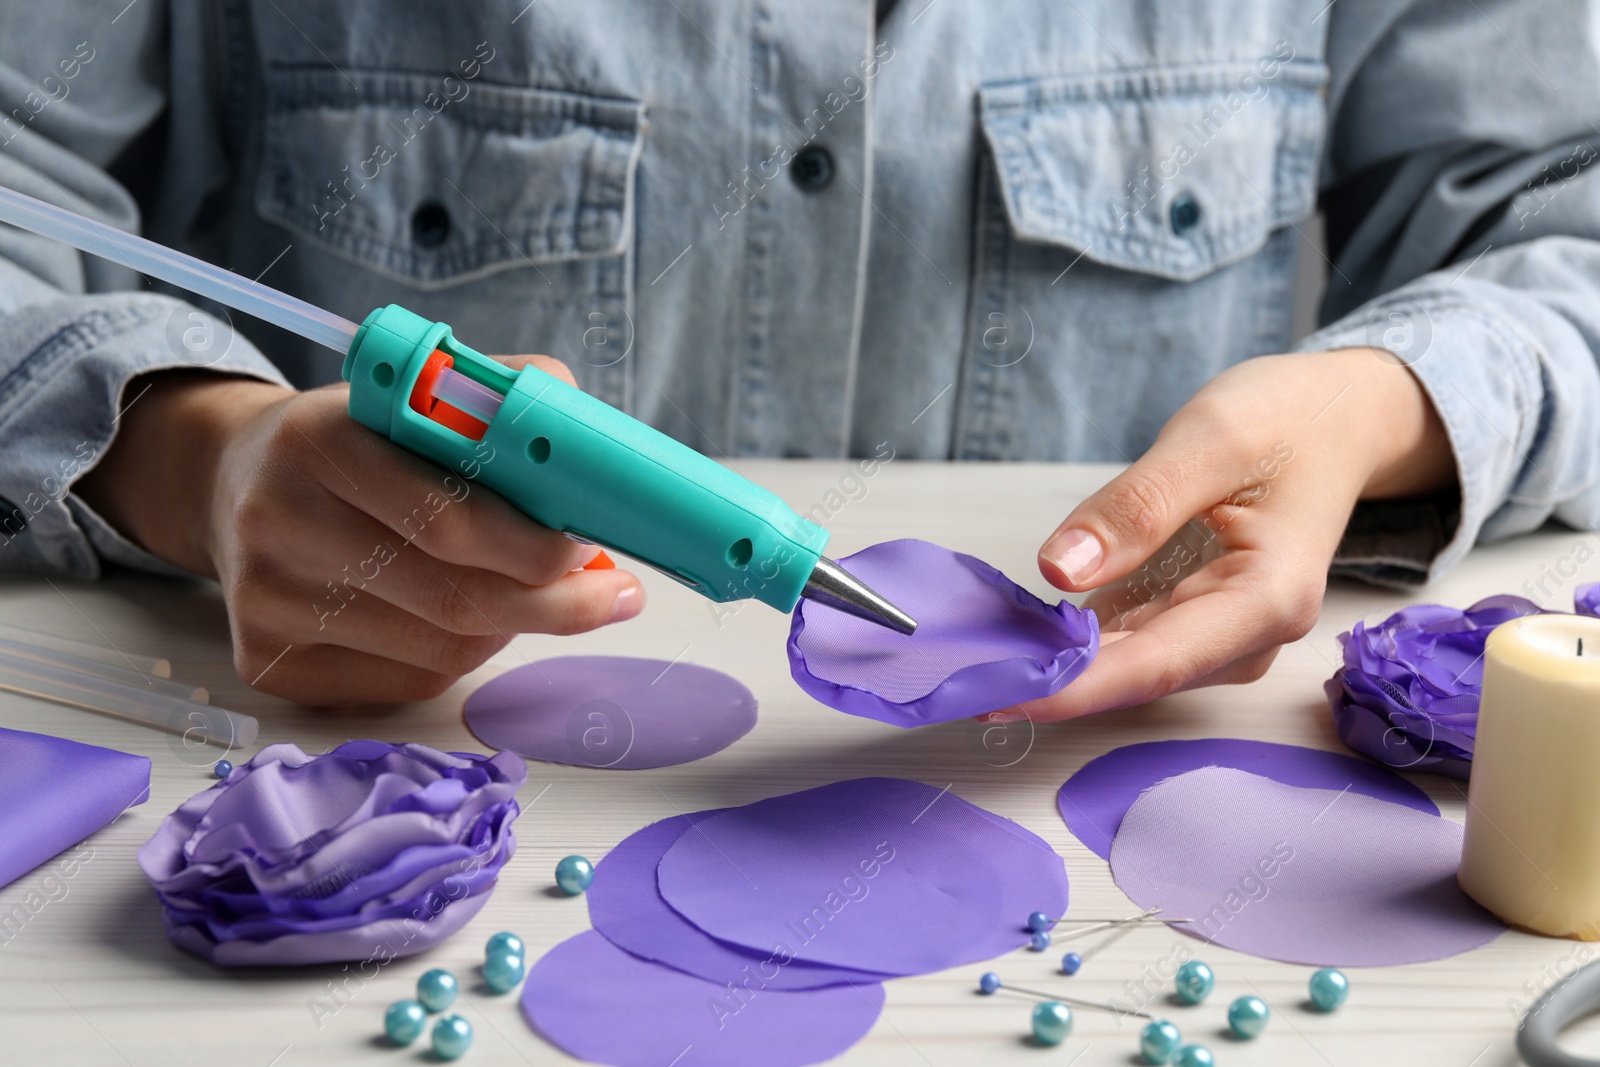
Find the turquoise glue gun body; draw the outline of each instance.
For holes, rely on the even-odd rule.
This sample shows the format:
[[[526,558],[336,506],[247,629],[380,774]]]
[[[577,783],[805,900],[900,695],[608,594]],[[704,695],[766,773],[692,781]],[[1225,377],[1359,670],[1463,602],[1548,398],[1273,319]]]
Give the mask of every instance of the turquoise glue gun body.
[[[645,563],[718,603],[752,598],[789,613],[803,594],[909,634],[916,623],[823,555],[829,533],[795,513],[781,499],[707,457],[534,366],[514,371],[458,342],[447,324],[429,321],[393,304],[372,312],[358,330],[345,357],[342,374],[350,384],[350,416],[400,446],[494,490],[540,524]]]

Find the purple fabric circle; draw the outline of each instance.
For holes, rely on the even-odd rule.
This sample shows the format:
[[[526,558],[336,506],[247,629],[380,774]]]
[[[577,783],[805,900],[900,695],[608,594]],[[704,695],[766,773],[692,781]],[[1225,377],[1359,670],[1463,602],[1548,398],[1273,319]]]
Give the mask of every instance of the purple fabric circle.
[[[1098,651],[1099,631],[1095,616],[1064,601],[1052,607],[978,559],[924,541],[905,539],[875,545],[839,561],[853,574],[919,621],[916,633],[909,637],[803,597],[794,614],[788,646],[793,678],[809,695],[837,710],[905,727],[980,715],[1057,692],[1083,672]]]
[[[778,991],[753,984],[735,989],[632,956],[591,930],[558,944],[531,967],[524,984],[520,1005],[530,1026],[552,1043],[580,1060],[622,1067],[739,1067],[758,1063],[766,1067],[803,1067],[839,1056],[871,1030],[885,1002],[882,984],[840,986],[804,991]]]
[[[424,951],[461,927],[482,907],[516,845],[510,827],[520,810],[514,796],[526,779],[526,765],[514,755],[446,754],[423,746],[352,740],[323,755],[309,756],[292,744],[267,746],[217,784],[180,805],[139,850],[138,860],[160,899],[169,936],[176,945],[221,965],[256,966],[393,958]]]
[[[1536,603],[1516,596],[1494,596],[1461,610],[1438,605],[1410,605],[1371,628],[1360,622],[1340,636],[1344,665],[1324,686],[1339,737],[1354,750],[1392,767],[1431,771],[1467,779],[1470,769],[1482,681],[1484,647],[1489,633],[1503,621],[1542,612]]]
[[[1138,905],[1196,921],[1171,925],[1210,943],[1280,961],[1316,966],[1391,966],[1441,959],[1487,944],[1506,927],[1464,894],[1455,880],[1462,846],[1462,826],[1414,809],[1350,791],[1301,788],[1233,769],[1210,767],[1169,778],[1141,795],[1128,811],[1111,847],[1111,868],[1119,887]]]
[[[1600,617],[1600,582],[1580,586],[1575,592],[1575,608],[1577,614]]]
[[[729,808],[670,817],[639,830],[615,846],[598,865],[593,883],[586,893],[591,921],[596,931],[627,952],[721,984],[740,984],[754,974],[771,990],[800,990],[847,983],[868,984],[881,981],[885,975],[794,960],[786,961],[770,952],[754,952],[714,939],[668,906],[657,888],[657,867],[668,848],[693,826]]]
[[[528,759],[603,769],[645,769],[686,764],[722,750],[749,732],[756,723],[756,699],[748,688],[723,672],[692,664],[618,656],[569,656],[543,660],[511,670],[477,688],[466,700],[465,719],[472,732],[489,747],[509,749]]]
[[[1438,809],[1422,790],[1388,770],[1344,754],[1270,742],[1225,738],[1146,742],[1121,747],[1088,762],[1068,779],[1058,790],[1057,805],[1069,829],[1093,854],[1109,859],[1113,839],[1127,811],[1143,791],[1166,778],[1208,766],[1232,767],[1294,786],[1343,789],[1391,801],[1437,817]]]
[[[800,960],[890,975],[919,974],[995,957],[1028,943],[1025,916],[1038,909],[1053,915],[1065,914],[1069,888],[1063,862],[1047,845],[1016,824],[1004,822],[945,790],[901,779],[867,777],[764,800],[712,816],[670,845],[657,868],[660,894],[672,908],[713,937],[770,955],[778,946]]]

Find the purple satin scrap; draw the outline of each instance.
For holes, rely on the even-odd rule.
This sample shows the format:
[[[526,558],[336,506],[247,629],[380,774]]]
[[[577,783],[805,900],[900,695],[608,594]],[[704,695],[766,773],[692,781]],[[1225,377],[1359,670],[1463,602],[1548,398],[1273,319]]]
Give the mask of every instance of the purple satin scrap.
[[[1145,742],[1121,747],[1087,762],[1059,788],[1057,806],[1069,829],[1090,851],[1104,859],[1110,857],[1112,842],[1128,810],[1143,792],[1165,779],[1205,767],[1234,768],[1294,786],[1339,790],[1345,789],[1438,816],[1438,808],[1421,789],[1390,771],[1349,755],[1277,743],[1227,738]]]
[[[1349,790],[1303,788],[1229,768],[1208,767],[1169,778],[1142,794],[1127,812],[1111,848],[1111,868],[1119,887],[1138,905],[1195,920],[1171,925],[1206,942],[1275,960],[1311,966],[1393,966],[1441,959],[1485,945],[1504,932],[1506,926],[1466,896],[1455,880],[1462,844],[1462,827],[1455,822]]]
[[[530,1026],[554,1045],[585,1061],[619,1067],[804,1067],[838,1057],[871,1030],[885,1002],[882,984],[844,985],[801,991],[779,991],[754,982],[732,986],[707,980],[628,954],[594,931],[585,931],[551,949],[530,968],[522,990],[521,1008]]]
[[[974,716],[1053,694],[1079,676],[1097,654],[1100,633],[1095,615],[1064,601],[1050,606],[981,560],[920,540],[906,539],[877,544],[839,561],[843,567],[918,620],[918,631],[909,637],[803,597],[795,611],[788,645],[792,677],[810,696],[837,710],[905,727]]]
[[[179,946],[223,966],[269,966],[400,957],[422,951],[457,930],[482,907],[516,846],[510,825],[520,811],[514,795],[526,779],[526,765],[514,754],[447,754],[419,745],[352,740],[321,756],[309,756],[290,743],[266,747],[220,782],[182,804],[139,851],[139,861],[162,903],[169,936]]]
[[[1482,681],[1484,648],[1489,632],[1511,618],[1542,613],[1538,605],[1521,597],[1505,595],[1487,598],[1464,610],[1435,605],[1415,605],[1402,609],[1373,627],[1360,622],[1339,637],[1343,648],[1343,667],[1324,685],[1339,737],[1352,749],[1391,767],[1431,771],[1462,779],[1469,777]]]
[[[755,952],[714,938],[673,910],[662,897],[657,886],[657,868],[665,852],[697,824],[728,809],[717,809],[670,817],[639,830],[615,846],[598,864],[593,882],[586,894],[591,921],[596,931],[627,952],[720,984],[758,979],[766,989],[795,990],[842,984],[869,984],[883,980],[886,975],[789,959],[773,952]]]
[[[679,837],[665,852],[656,871],[660,895],[679,914],[711,936],[763,955],[790,955],[810,963],[890,975],[920,974],[992,958],[1027,944],[1026,916],[1034,911],[1065,915],[1069,886],[1062,859],[1038,837],[940,788],[900,779],[866,777],[768,799],[710,816]]]
[[[1575,606],[1577,614],[1600,617],[1600,582],[1580,586],[1575,593]]]
[[[0,728],[0,886],[5,886],[112,822],[124,811],[148,800],[151,759],[49,735]]]
[[[512,669],[482,685],[467,698],[464,712],[467,725],[484,744],[496,749],[508,749],[528,759],[600,769],[646,769],[685,764],[721,751],[748,733],[757,721],[757,702],[749,688],[723,672],[689,663],[621,656],[568,656],[542,660]]]

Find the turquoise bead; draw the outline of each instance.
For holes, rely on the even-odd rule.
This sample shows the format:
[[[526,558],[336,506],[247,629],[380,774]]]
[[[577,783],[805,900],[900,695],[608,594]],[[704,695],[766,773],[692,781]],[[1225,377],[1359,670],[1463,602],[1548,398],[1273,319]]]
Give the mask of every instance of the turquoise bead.
[[[1180,967],[1175,976],[1175,990],[1180,999],[1189,1004],[1199,1004],[1212,992],[1215,982],[1214,974],[1206,964],[1197,960],[1191,960]]]
[[[1309,996],[1315,1007],[1323,1012],[1331,1012],[1339,1008],[1347,999],[1349,992],[1349,981],[1343,973],[1333,968],[1322,968],[1312,974],[1309,984]]]
[[[446,1015],[437,1020],[432,1031],[432,1050],[437,1057],[444,1060],[454,1060],[466,1053],[471,1045],[473,1037],[472,1028],[468,1021],[458,1015]]]
[[[449,971],[435,967],[419,977],[417,984],[417,999],[430,1012],[440,1012],[449,1007],[458,995],[458,984],[456,978]]]
[[[482,974],[485,982],[494,993],[507,993],[521,982],[525,975],[524,961],[522,956],[506,952],[489,955],[482,967]]]
[[[1000,977],[994,972],[986,972],[980,977],[979,992],[985,995],[991,995],[1000,989],[1002,985]]]
[[[1080,954],[1076,952],[1068,952],[1063,955],[1061,963],[1061,969],[1062,973],[1069,976],[1074,975],[1079,971],[1082,965],[1082,958]]]
[[[1026,928],[1031,932],[1036,933],[1048,930],[1051,924],[1051,918],[1040,910],[1030,914],[1027,921]]]
[[[399,1046],[407,1046],[420,1037],[426,1027],[427,1013],[422,1004],[414,1000],[402,1000],[391,1004],[386,1011],[384,1019],[385,1034],[392,1043]]]
[[[1045,1001],[1035,1006],[1032,1012],[1032,1031],[1035,1038],[1041,1045],[1052,1046],[1059,1045],[1071,1032],[1073,1020],[1071,1011],[1066,1005],[1053,1001]]]
[[[1211,1051],[1202,1045],[1190,1044],[1181,1047],[1177,1050],[1171,1062],[1174,1067],[1214,1067],[1215,1059]]]
[[[568,895],[578,895],[586,891],[592,882],[594,875],[594,866],[585,858],[578,855],[571,855],[562,859],[556,866],[555,877],[558,887]]]
[[[1181,1033],[1175,1025],[1165,1020],[1149,1022],[1140,1032],[1140,1051],[1145,1063],[1155,1065],[1168,1064],[1182,1043]]]
[[[1259,996],[1247,995],[1238,998],[1231,1003],[1228,1010],[1228,1024],[1234,1035],[1241,1039],[1252,1039],[1262,1033],[1267,1025],[1270,1013],[1267,1005]]]
[[[502,931],[494,935],[485,943],[485,957],[507,953],[525,957],[525,946],[520,936],[508,931]]]
[[[1038,952],[1042,952],[1048,949],[1051,943],[1051,935],[1045,931],[1040,931],[1032,934],[1030,940],[1029,947],[1031,951]]]

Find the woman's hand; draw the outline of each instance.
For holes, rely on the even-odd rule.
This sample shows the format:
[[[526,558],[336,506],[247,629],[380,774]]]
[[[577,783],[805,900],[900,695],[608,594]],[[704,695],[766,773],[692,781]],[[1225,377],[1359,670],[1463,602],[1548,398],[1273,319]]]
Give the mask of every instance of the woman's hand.
[[[347,416],[347,387],[338,385],[301,393],[245,379],[171,371],[151,376],[147,395],[136,382],[127,393],[133,400],[105,459],[75,489],[112,524],[162,559],[221,582],[232,628],[235,664],[241,678],[259,690],[310,705],[425,700],[480,665],[520,632],[575,633],[634,617],[644,604],[638,580],[623,570],[577,570],[597,553],[533,522],[483,485],[409,455]],[[532,362],[571,381],[564,365],[541,356],[506,360],[513,368]]]
[[[1053,721],[1146,702],[1181,689],[1253,681],[1264,674],[1282,645],[1305,636],[1318,618],[1331,560],[1357,500],[1409,496],[1449,489],[1457,474],[1442,424],[1416,379],[1387,352],[1368,348],[1327,352],[1266,357],[1242,362],[1212,380],[1172,417],[1145,456],[1074,510],[1039,551],[1040,570],[1052,584],[1069,591],[1095,590],[1088,599],[1105,631],[1100,655],[1084,674],[1057,694],[994,714],[995,720]]]

